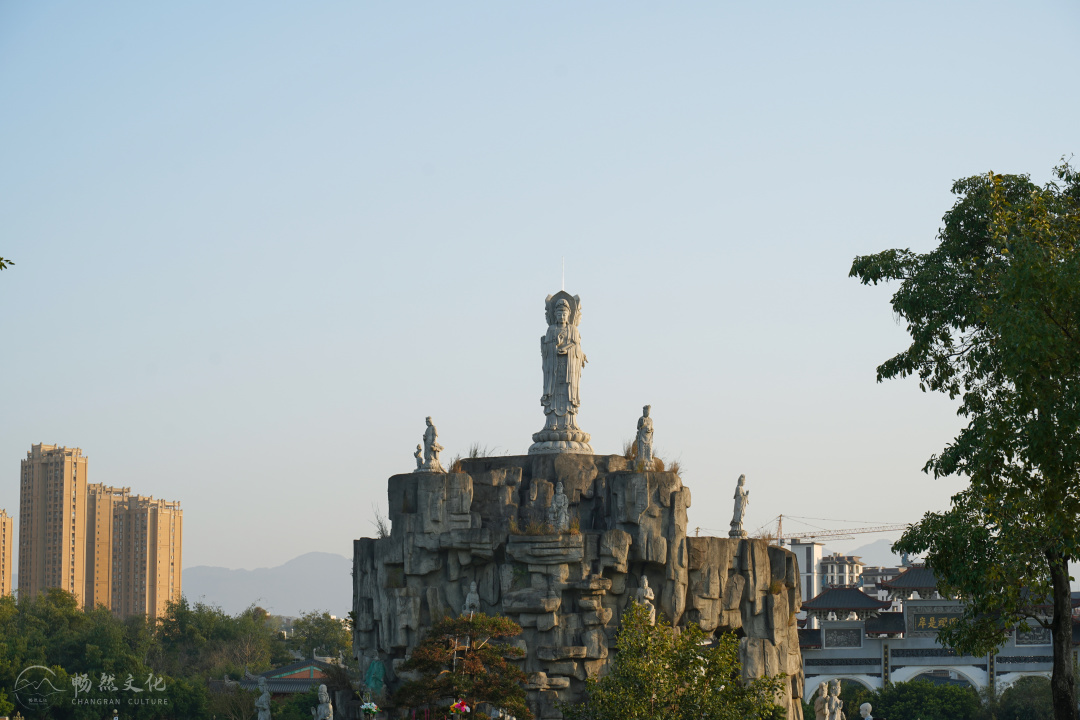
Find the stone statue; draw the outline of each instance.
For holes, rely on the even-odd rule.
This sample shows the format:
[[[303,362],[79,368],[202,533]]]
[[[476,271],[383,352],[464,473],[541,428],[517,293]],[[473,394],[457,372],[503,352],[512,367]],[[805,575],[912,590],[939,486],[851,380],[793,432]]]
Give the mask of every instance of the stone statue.
[[[470,617],[474,614],[480,612],[480,598],[477,589],[476,581],[470,582],[470,589],[466,596],[462,610],[462,615],[469,615]]]
[[[655,607],[652,602],[655,597],[654,591],[649,587],[646,575],[640,575],[640,584],[635,594],[635,600],[640,604],[647,606],[649,610],[649,616],[650,624],[655,624]]]
[[[438,434],[430,416],[426,418],[426,427],[423,437],[423,461],[421,464],[419,455],[414,454],[418,462],[418,468],[413,472],[445,472],[441,465],[438,455],[444,448],[437,441]]]
[[[815,720],[827,720],[828,716],[828,682],[821,682],[818,689],[814,704]]]
[[[258,682],[258,689],[260,694],[255,704],[258,714],[258,720],[271,720],[271,715],[270,705],[271,699],[271,695],[268,689],[266,677],[259,677]]]
[[[636,459],[638,463],[641,463],[642,470],[647,471],[652,469],[653,465],[652,443],[653,439],[653,421],[650,415],[651,406],[647,405],[643,407],[643,414],[637,424],[637,452]]]
[[[319,705],[310,709],[313,716],[313,720],[333,720],[333,709],[326,686],[327,685],[319,685],[318,692]]]
[[[749,503],[749,492],[745,487],[745,475],[740,475],[734,497],[735,502],[733,518],[730,525],[729,537],[734,538],[746,538],[747,534],[742,525],[746,509]]]
[[[566,532],[569,528],[570,517],[569,516],[569,500],[565,494],[563,484],[560,480],[557,484],[555,493],[552,500],[552,503],[547,512],[547,521],[557,533]]]
[[[842,710],[843,706],[843,702],[839,697],[841,689],[840,680],[834,680],[830,685],[826,708],[827,708],[827,720],[846,720],[846,717]]]
[[[414,457],[416,460],[416,471],[422,471],[423,467],[423,448],[422,444],[418,444],[414,453]]]
[[[373,649],[369,649],[371,657],[364,675],[364,683],[369,693],[376,697],[381,699],[385,685],[385,666]]]
[[[864,703],[860,705],[860,716],[866,720],[873,720],[871,713],[872,707],[870,703]]]
[[[578,327],[581,316],[581,298],[561,291],[546,299],[547,332],[541,339],[543,390],[541,401],[545,415],[545,428],[533,435],[534,444],[529,448],[529,454],[577,453],[592,454],[593,450],[589,444],[590,436],[579,428],[576,417],[580,404],[580,381],[581,371],[587,359],[582,349]]]

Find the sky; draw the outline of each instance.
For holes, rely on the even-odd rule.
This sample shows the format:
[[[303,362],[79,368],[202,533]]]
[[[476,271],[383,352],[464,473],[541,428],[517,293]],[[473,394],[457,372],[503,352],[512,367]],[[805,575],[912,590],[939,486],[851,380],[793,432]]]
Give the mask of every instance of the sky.
[[[88,479],[182,502],[185,566],[268,567],[314,550],[351,556],[353,538],[372,535],[389,476],[408,471],[429,414],[450,457],[477,443],[494,453],[522,454],[542,425],[540,348],[546,296],[564,287],[583,299],[580,421],[598,454],[621,452],[645,404],[652,404],[657,455],[680,462],[693,498],[689,526],[726,534],[737,477],[748,476],[748,530],[770,529],[783,514],[785,530],[910,522],[945,507],[964,480],[923,475],[921,468],[960,428],[953,401],[922,393],[912,380],[875,381],[875,366],[906,347],[907,334],[888,306],[894,287],[865,287],[847,276],[853,257],[895,247],[931,250],[955,180],[987,171],[1025,173],[1044,183],[1061,157],[1080,151],[1077,57],[1080,6],[1072,2],[620,2],[0,3],[0,255],[16,264],[0,274],[0,504],[17,513],[19,461],[35,442],[80,447],[89,458]],[[884,536],[857,535],[852,548]]]

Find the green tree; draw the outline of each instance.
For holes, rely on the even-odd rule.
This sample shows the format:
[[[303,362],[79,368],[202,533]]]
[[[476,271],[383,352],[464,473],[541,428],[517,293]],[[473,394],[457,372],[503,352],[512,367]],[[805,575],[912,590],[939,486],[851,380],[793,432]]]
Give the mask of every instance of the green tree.
[[[1001,695],[998,706],[997,720],[1040,720],[1053,716],[1053,703],[1050,682],[1044,677],[1029,676],[1020,678],[1006,689]]]
[[[1057,720],[1077,720],[1077,708],[1071,653],[1070,560],[1080,552],[1080,175],[1066,163],[1056,169],[1057,182],[1038,187],[1026,176],[989,174],[960,180],[952,187],[959,200],[945,216],[938,247],[925,255],[897,249],[855,259],[850,273],[866,283],[902,281],[891,302],[895,312],[906,321],[912,345],[877,368],[878,380],[917,374],[922,388],[961,398],[958,413],[969,421],[955,439],[923,467],[936,475],[968,475],[970,486],[954,497],[949,512],[928,514],[904,533],[894,550],[926,554],[944,592],[961,596],[966,602],[961,622],[939,633],[940,641],[970,654],[985,654],[1002,645],[1011,629],[1037,623],[1051,630],[1054,645],[1053,698]]]
[[[340,654],[346,656],[351,653],[352,639],[349,631],[341,620],[332,617],[328,612],[312,611],[304,614],[293,623],[293,632],[289,639],[289,647],[309,659],[316,653],[323,656],[336,657]]]
[[[521,627],[508,618],[477,613],[469,617],[445,618],[432,626],[425,639],[402,666],[402,670],[421,672],[423,678],[404,683],[394,696],[395,703],[405,707],[436,707],[445,698],[464,699],[470,707],[485,702],[506,710],[522,720],[529,720],[533,717],[525,702],[525,692],[522,685],[526,678],[524,672],[507,659],[524,657],[524,651],[505,642],[521,633]]]
[[[757,679],[745,685],[741,680],[737,638],[731,633],[720,636],[712,646],[702,644],[708,638],[696,623],[675,631],[662,618],[652,625],[646,607],[635,603],[624,612],[617,640],[617,650],[607,675],[599,679],[589,678],[588,699],[584,704],[562,708],[564,716],[570,720],[606,720],[611,717],[626,720],[729,720],[781,719],[785,712],[772,701],[783,689],[783,677]]]
[[[4,269],[15,264],[15,263],[11,261],[4,258],[0,257],[0,270]]]
[[[844,705],[844,712],[848,718],[859,718],[859,707],[864,703],[871,703],[873,716],[889,718],[919,718],[923,720],[978,720],[984,716],[979,694],[972,687],[947,684],[937,684],[924,680],[916,679],[908,682],[890,684],[880,690],[870,690],[860,686],[845,685],[841,695]]]

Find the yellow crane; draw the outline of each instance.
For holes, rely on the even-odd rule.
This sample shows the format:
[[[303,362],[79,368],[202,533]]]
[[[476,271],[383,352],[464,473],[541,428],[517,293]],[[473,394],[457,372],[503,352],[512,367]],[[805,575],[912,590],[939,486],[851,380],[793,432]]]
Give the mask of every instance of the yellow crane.
[[[857,534],[887,532],[902,530],[908,528],[908,523],[883,525],[837,530],[813,530],[796,532],[784,534],[782,525],[783,515],[779,515],[777,519],[776,539],[782,546],[785,541],[822,538],[841,539],[852,539],[848,537]]]

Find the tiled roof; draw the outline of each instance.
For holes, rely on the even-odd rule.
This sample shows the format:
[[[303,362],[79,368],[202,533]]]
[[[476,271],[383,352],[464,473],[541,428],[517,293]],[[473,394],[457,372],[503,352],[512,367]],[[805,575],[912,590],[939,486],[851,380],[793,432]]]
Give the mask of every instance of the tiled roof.
[[[867,595],[857,588],[851,587],[831,587],[826,589],[816,597],[802,604],[803,610],[832,611],[881,610],[888,607],[892,604],[887,601],[880,601]]]
[[[936,589],[937,585],[936,577],[931,569],[924,565],[915,565],[908,568],[902,573],[891,580],[882,582],[881,585],[886,588],[895,589],[931,590]]]
[[[874,617],[868,618],[865,622],[865,629],[868,634],[897,633],[903,633],[905,630],[904,617],[903,612],[883,612]]]
[[[306,693],[313,687],[323,683],[326,679],[314,678],[306,679],[268,679],[267,684],[268,689],[272,694],[297,693]],[[258,688],[257,681],[248,679],[240,680],[240,686],[246,690],[254,690]]]
[[[325,675],[332,666],[328,663],[312,659],[304,659],[282,667],[269,670],[259,674],[269,679],[278,678],[311,668],[315,669]]]

